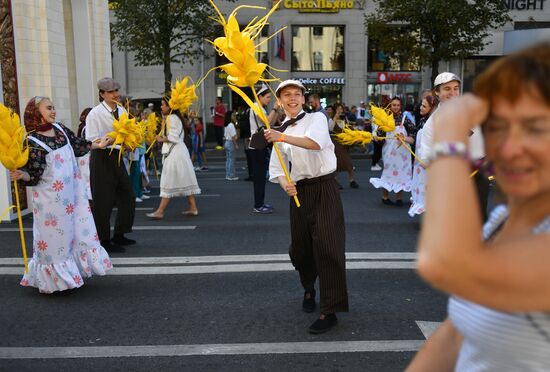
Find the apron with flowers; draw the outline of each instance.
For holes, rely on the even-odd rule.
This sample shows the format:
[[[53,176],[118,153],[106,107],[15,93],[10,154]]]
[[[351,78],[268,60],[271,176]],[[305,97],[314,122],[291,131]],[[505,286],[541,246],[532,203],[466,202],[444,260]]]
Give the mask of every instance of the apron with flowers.
[[[396,127],[394,131],[386,134],[386,140],[382,150],[382,156],[384,167],[382,174],[380,178],[370,178],[370,183],[376,188],[383,188],[391,192],[411,191],[412,168],[411,155],[399,140],[395,139],[395,134],[403,134],[406,138],[407,132],[404,126],[405,115],[403,118],[400,125]]]
[[[108,254],[99,243],[95,226],[86,195],[86,185],[82,180],[70,141],[62,128],[54,123],[55,126],[65,134],[67,144],[59,149],[53,150],[43,142],[32,136],[27,138],[48,152],[46,156],[46,167],[38,185],[32,187],[33,205],[33,256],[28,265],[28,273],[24,273],[20,285],[37,287],[42,293],[50,293],[83,286],[83,276],[102,275],[112,267]]]

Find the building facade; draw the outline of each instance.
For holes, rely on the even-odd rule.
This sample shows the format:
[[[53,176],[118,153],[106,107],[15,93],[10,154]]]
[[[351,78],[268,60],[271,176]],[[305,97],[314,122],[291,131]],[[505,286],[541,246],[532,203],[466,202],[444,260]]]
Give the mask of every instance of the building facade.
[[[286,26],[280,36],[266,43],[259,58],[275,68],[287,72],[273,72],[280,79],[294,78],[302,81],[310,92],[320,93],[323,103],[343,102],[350,106],[356,105],[361,101],[379,101],[382,96],[400,96],[410,104],[417,102],[419,94],[423,89],[431,87],[431,69],[386,59],[383,52],[370,45],[365,31],[364,16],[376,10],[373,1],[315,0],[311,1],[283,0],[279,9],[270,17],[269,24],[261,37],[266,37]],[[473,79],[486,65],[496,58],[526,43],[550,38],[550,3],[545,0],[504,0],[514,21],[500,29],[492,31],[488,40],[489,44],[480,54],[467,59],[444,62],[440,66],[440,71],[452,71],[464,78],[465,89],[469,89]],[[162,66],[135,67],[131,53],[115,50],[113,62],[115,75],[129,95],[139,99],[160,99],[163,91],[163,75]],[[235,109],[243,102],[225,86],[224,76],[218,72],[206,79],[200,91],[201,100],[196,107],[209,122],[210,118],[210,107],[214,105],[215,96],[222,96],[229,108]],[[214,57],[189,66],[172,65],[174,78],[189,75],[196,81],[220,60]],[[228,14],[238,5],[252,3],[270,8],[274,1],[258,0],[254,2],[238,1],[234,3],[216,1],[223,14]],[[243,9],[238,16],[240,24],[245,25],[261,12]],[[211,48],[210,44],[205,44],[206,49]]]
[[[57,112],[57,120],[74,129],[78,126],[79,113],[85,108],[98,104],[96,81],[103,77],[112,75],[108,4],[107,0],[0,0],[0,48],[1,62],[0,66],[2,94],[0,101],[13,110],[21,114],[30,98],[37,95],[51,97]],[[14,203],[8,173],[0,164],[0,213]],[[13,212],[6,215],[5,220],[12,220],[16,217]]]

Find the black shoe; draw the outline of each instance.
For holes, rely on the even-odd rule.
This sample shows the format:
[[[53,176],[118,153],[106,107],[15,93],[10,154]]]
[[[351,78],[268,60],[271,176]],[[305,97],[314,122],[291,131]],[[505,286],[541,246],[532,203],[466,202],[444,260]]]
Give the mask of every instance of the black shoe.
[[[101,241],[100,243],[105,250],[109,253],[123,253],[126,251],[124,246],[119,245],[114,243],[110,241]]]
[[[316,293],[314,289],[313,291],[309,292],[306,291],[304,294],[304,300],[303,298],[302,308],[304,312],[310,313],[314,311],[316,307],[315,299],[315,295]],[[309,293],[309,298],[306,298],[306,294],[307,296]]]
[[[324,319],[318,318],[309,328],[309,333],[314,334],[320,334],[328,331],[332,328],[337,324],[337,319],[335,313],[326,315]]]
[[[253,178],[250,176],[246,178],[244,178],[244,181],[253,181]]]
[[[117,245],[123,245],[121,246],[127,245],[131,245],[136,244],[136,240],[131,239],[127,238],[122,235],[116,235],[112,238],[111,242]]]
[[[400,199],[399,199],[395,201],[395,206],[398,206],[399,207],[403,206],[403,201]]]
[[[351,188],[355,189],[359,188],[359,187],[358,183],[354,180],[349,183],[350,187]]]
[[[394,205],[394,202],[389,199],[382,199],[382,203],[386,205]]]

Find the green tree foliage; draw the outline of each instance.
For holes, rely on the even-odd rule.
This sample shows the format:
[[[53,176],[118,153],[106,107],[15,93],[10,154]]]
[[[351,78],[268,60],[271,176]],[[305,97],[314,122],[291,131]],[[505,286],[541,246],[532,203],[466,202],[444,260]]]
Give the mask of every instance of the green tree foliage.
[[[396,54],[417,60],[422,65],[430,65],[432,69],[432,82],[438,74],[438,65],[440,61],[446,61],[457,58],[464,58],[480,51],[488,44],[484,39],[490,35],[491,30],[502,26],[511,20],[506,7],[502,0],[395,0],[373,0],[377,8],[375,12],[365,17],[367,33],[379,48],[390,54]]]
[[[212,39],[218,24],[208,18],[214,11],[208,0],[118,0],[110,2],[110,7],[114,12],[114,20],[111,26],[112,37],[119,49],[134,52],[136,64],[140,66],[164,65],[165,92],[169,92],[172,78],[171,63],[192,64],[197,57],[206,53],[202,48],[202,42],[206,39]]]

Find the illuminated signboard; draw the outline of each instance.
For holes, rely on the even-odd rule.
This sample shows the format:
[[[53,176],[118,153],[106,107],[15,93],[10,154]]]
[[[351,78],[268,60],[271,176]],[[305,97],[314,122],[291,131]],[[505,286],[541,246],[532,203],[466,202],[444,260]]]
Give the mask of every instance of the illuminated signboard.
[[[508,10],[544,10],[544,4],[546,0],[503,0],[504,4]]]
[[[334,13],[339,12],[340,9],[354,9],[356,1],[338,0],[283,0],[282,7],[286,9],[294,9],[300,12],[315,13]]]
[[[393,72],[386,71],[382,72],[368,72],[367,77],[368,82],[382,84],[387,84],[410,83],[417,83],[421,82],[422,77],[420,73],[416,72]]]
[[[345,78],[335,77],[324,77],[322,78],[292,78],[299,81],[303,84],[306,85],[345,85]]]

